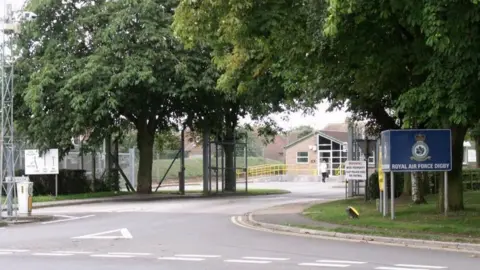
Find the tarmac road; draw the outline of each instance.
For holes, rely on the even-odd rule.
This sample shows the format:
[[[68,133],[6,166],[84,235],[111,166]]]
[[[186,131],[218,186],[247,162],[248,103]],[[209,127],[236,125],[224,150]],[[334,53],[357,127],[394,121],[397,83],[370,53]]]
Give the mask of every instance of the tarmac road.
[[[235,198],[195,199],[190,200],[91,204],[85,205],[49,208],[34,210],[38,214],[58,215],[60,219],[53,222],[21,225],[0,229],[0,266],[8,266],[17,269],[99,269],[167,269],[172,270],[209,269],[339,269],[418,270],[440,269],[477,270],[480,260],[463,253],[455,253],[327,240],[282,235],[256,231],[240,227],[232,223],[231,216],[280,204],[313,200],[326,200],[343,197],[343,189],[331,189],[331,184],[315,183],[260,183],[251,185],[257,188],[265,187],[290,189],[292,194],[273,196]]]

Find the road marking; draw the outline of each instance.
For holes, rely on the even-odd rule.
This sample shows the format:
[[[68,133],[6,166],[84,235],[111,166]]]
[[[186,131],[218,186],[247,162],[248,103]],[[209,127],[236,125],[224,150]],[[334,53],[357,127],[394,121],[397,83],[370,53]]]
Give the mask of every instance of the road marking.
[[[161,257],[157,259],[162,260],[167,260],[184,261],[203,261],[206,259],[204,258],[196,258],[180,257]]]
[[[74,254],[58,253],[34,253],[31,255],[36,256],[71,256]]]
[[[257,260],[274,261],[282,261],[291,260],[288,258],[282,258],[266,257],[242,257],[243,259],[252,260]]]
[[[259,264],[266,264],[271,263],[271,261],[267,261],[253,260],[238,260],[232,259],[234,260],[226,260],[223,262],[234,263],[242,263]]]
[[[420,265],[404,264],[395,264],[395,266],[402,267],[408,267],[419,268],[436,269],[445,269],[449,267],[442,266],[438,266],[424,265]]]
[[[309,266],[326,267],[334,267],[343,268],[351,266],[348,264],[337,264],[319,263],[300,263],[299,266]],[[409,269],[404,269],[407,270]]]
[[[88,216],[74,217],[65,219],[49,221],[40,223],[44,225],[49,224],[58,223],[63,222],[77,220],[83,219],[91,217],[93,217],[96,215],[86,215]]]
[[[374,269],[381,270],[425,270],[425,268],[409,268],[393,267],[378,267]]]
[[[14,253],[12,252],[0,252],[0,255],[11,255]]]
[[[107,254],[116,255],[123,255],[140,256],[148,256],[153,254],[150,253],[137,253],[121,252],[110,252]]]
[[[133,237],[126,227],[121,229],[118,229],[92,234],[81,236],[76,237],[72,237],[72,239],[132,239]],[[116,233],[114,232],[120,232],[121,235],[114,235],[106,236],[106,234]]]
[[[365,264],[368,262],[352,261],[336,260],[317,260],[317,262],[324,263],[331,263],[348,264]]]
[[[121,255],[105,254],[92,254],[94,255],[90,255],[90,257],[94,257],[107,258],[131,258],[135,256],[127,255]]]
[[[29,250],[23,250],[17,249],[19,250],[13,249],[0,249],[0,252],[11,252],[16,253],[29,252]]]
[[[181,257],[189,257],[206,258],[218,258],[222,256],[218,255],[208,255],[192,254],[178,254],[174,256]]]
[[[76,218],[75,216],[61,215],[54,215],[54,217],[60,217],[69,219]]]
[[[90,254],[94,252],[78,251],[54,251],[54,253],[58,253],[73,254]]]

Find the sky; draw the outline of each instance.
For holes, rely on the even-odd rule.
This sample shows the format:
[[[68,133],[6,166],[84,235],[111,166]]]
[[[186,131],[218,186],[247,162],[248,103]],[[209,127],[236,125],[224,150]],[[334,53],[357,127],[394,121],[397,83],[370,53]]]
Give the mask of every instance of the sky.
[[[302,112],[289,113],[275,114],[270,115],[271,118],[275,120],[280,127],[284,129],[291,129],[299,126],[306,125],[311,126],[316,129],[322,129],[326,125],[330,123],[337,123],[344,122],[348,114],[343,110],[331,112],[325,112],[329,104],[325,102],[318,105],[316,110],[313,115],[306,115]],[[3,14],[4,10],[5,3],[9,3],[13,4],[13,9],[16,10],[20,9],[23,5],[25,1],[23,0],[0,0],[0,14]],[[251,122],[250,118],[246,118],[240,122]]]

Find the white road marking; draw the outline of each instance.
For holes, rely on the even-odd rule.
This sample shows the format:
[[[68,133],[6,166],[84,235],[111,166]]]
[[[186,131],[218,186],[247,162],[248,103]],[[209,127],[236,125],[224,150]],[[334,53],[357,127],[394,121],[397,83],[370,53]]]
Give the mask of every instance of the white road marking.
[[[326,267],[334,267],[343,268],[351,266],[348,264],[337,264],[319,263],[300,263],[299,266],[309,266]],[[406,270],[408,270],[407,268]]]
[[[331,263],[348,264],[365,264],[368,262],[353,261],[337,260],[317,260],[317,262],[322,263]]]
[[[94,252],[78,251],[54,251],[54,253],[58,253],[71,254],[90,254]]]
[[[271,263],[271,261],[267,261],[253,260],[238,260],[232,259],[234,260],[226,260],[223,262],[234,263],[242,263],[259,264],[266,264]]]
[[[138,253],[122,252],[108,252],[108,254],[115,255],[123,255],[140,256],[148,256],[153,254],[150,253]]]
[[[157,259],[162,260],[166,260],[183,261],[202,261],[206,260],[203,258],[196,258],[180,257],[161,257]]]
[[[0,255],[11,255],[14,253],[12,252],[0,252]]]
[[[81,236],[76,237],[72,237],[72,239],[132,239],[133,237],[126,227],[121,229],[118,229],[92,234]],[[120,232],[121,236],[115,235],[111,236],[107,236],[104,234],[110,234],[115,232]]]
[[[193,254],[178,254],[174,256],[181,257],[188,257],[205,258],[218,258],[222,256],[218,255],[209,255]]]
[[[135,256],[127,255],[121,255],[105,254],[92,254],[94,255],[90,255],[90,257],[94,257],[107,258],[131,258]]]
[[[93,217],[96,215],[86,215],[88,216],[74,217],[65,219],[49,221],[40,223],[44,225],[46,224],[50,224],[64,222],[70,221],[83,219],[91,217]]]
[[[17,249],[19,250],[15,249],[0,249],[0,252],[12,252],[16,253],[29,252],[29,250],[23,250]]]
[[[288,258],[283,258],[267,257],[242,257],[243,259],[252,260],[257,260],[274,261],[282,261],[291,260]]]
[[[425,270],[425,268],[409,268],[393,267],[378,267],[374,269],[381,270]]]
[[[404,264],[395,264],[395,266],[402,267],[408,267],[419,268],[436,269],[445,269],[449,267],[443,266],[438,266],[424,265],[420,265]]]
[[[61,215],[55,215],[53,216],[58,217],[70,219],[77,218],[75,216]]]
[[[36,256],[71,256],[74,254],[58,253],[34,253],[31,255]]]

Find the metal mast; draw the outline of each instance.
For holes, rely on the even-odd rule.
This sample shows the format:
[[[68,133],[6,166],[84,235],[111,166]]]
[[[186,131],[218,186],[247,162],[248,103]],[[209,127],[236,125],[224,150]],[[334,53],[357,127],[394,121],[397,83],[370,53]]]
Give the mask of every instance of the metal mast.
[[[7,3],[8,0],[2,0],[3,8],[3,12],[1,34],[0,62],[1,90],[1,113],[0,162],[0,169],[1,173],[0,182],[1,189],[0,196],[0,217],[5,217],[4,211],[6,210],[6,217],[10,218],[17,216],[17,210],[13,208],[16,195],[14,178],[15,168],[14,120],[13,115],[13,73],[14,69],[13,46],[13,36],[18,28],[18,26],[14,20],[13,15],[12,5]]]

